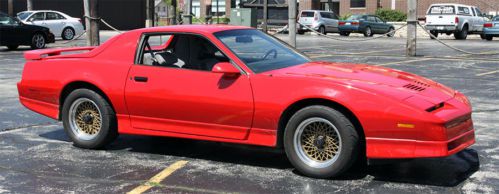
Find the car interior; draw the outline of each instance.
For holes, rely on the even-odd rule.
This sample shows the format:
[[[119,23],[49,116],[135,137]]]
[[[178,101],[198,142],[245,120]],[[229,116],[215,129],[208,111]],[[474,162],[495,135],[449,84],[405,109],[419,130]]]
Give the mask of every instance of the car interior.
[[[142,64],[146,65],[166,67],[208,71],[212,70],[213,66],[219,62],[228,62],[230,61],[219,49],[206,39],[197,35],[185,34],[177,34],[173,35],[169,35],[165,43],[155,44],[154,41],[156,35],[152,35],[145,38],[142,55]]]

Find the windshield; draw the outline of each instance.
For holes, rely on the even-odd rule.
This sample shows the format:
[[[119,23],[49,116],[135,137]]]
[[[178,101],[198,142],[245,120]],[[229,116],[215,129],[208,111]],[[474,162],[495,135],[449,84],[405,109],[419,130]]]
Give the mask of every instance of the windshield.
[[[244,29],[240,30],[231,30],[218,32],[213,34],[219,39],[249,67],[253,72],[258,73],[302,64],[311,61],[308,58],[274,38],[258,30],[252,29]]]
[[[22,20],[24,20],[33,13],[31,12],[21,12],[17,14],[17,17]]]
[[[362,19],[362,15],[353,15],[349,17],[348,16],[347,20],[361,20]]]
[[[440,5],[438,6],[432,6],[428,12],[428,15],[433,15],[450,14],[455,14],[455,7],[451,5],[444,6],[440,6]]]

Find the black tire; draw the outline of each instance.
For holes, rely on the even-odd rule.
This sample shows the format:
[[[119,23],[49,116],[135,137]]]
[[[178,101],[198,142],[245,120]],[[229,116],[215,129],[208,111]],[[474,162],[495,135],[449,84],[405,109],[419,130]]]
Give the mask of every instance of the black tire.
[[[373,35],[372,30],[369,26],[365,28],[363,33],[365,37],[372,37]]]
[[[306,32],[302,30],[297,30],[297,34],[302,35]]]
[[[483,41],[484,40],[486,39],[486,35],[482,33],[481,35],[480,33],[480,37]]]
[[[76,89],[69,94],[64,101],[62,112],[62,119],[65,131],[70,138],[73,142],[73,144],[77,147],[89,149],[98,149],[102,148],[114,140],[118,136],[117,129],[117,125],[116,116],[114,111],[109,103],[100,95],[94,91],[87,89]],[[92,139],[84,139],[80,138],[78,134],[75,133],[75,129],[72,124],[70,120],[70,112],[74,103],[79,100],[88,100],[94,103],[98,109],[101,116],[101,127]]]
[[[298,111],[291,117],[286,126],[283,141],[286,154],[289,160],[297,170],[306,176],[317,178],[329,178],[337,176],[349,169],[356,160],[358,155],[359,145],[359,137],[351,121],[340,112],[326,106],[315,105],[313,106],[306,107]],[[295,134],[299,129],[300,125],[308,120],[318,118],[327,120],[335,126],[339,134],[338,136],[341,140],[338,157],[332,163],[320,168],[312,166],[299,157],[303,157],[299,152],[295,146]],[[301,148],[301,144],[297,146]],[[315,136],[313,141],[316,141]]]
[[[324,26],[320,26],[319,28],[319,32],[322,34],[326,35],[327,34],[326,30]]]
[[[67,27],[65,28],[64,28],[61,34],[61,38],[64,40],[71,40],[75,37],[76,33],[75,35],[75,30],[71,27]],[[66,31],[68,31],[68,33],[71,32],[69,33],[71,34],[66,34]]]
[[[394,30],[396,30],[392,27],[390,27],[387,33],[388,33],[387,36],[388,37],[393,37],[395,34]],[[392,33],[389,33],[390,32]]]
[[[14,50],[18,48],[20,46],[18,45],[9,45],[7,46],[9,50]]]
[[[485,39],[488,41],[492,41],[493,40],[493,36],[489,35],[485,35]]]
[[[430,31],[430,33],[434,36],[430,36],[431,40],[432,39],[438,38],[439,33],[435,31]]]
[[[350,34],[350,32],[340,32],[340,35],[343,36],[349,36]]]
[[[466,24],[461,31],[458,31],[454,33],[455,39],[460,40],[465,40],[467,38],[468,32],[468,27]]]
[[[45,48],[46,44],[46,37],[41,33],[34,33],[31,39],[31,48],[34,49],[40,49]]]

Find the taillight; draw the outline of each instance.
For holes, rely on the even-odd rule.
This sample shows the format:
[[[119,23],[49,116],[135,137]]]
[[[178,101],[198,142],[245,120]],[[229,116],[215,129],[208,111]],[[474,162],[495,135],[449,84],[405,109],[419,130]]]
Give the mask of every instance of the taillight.
[[[493,24],[491,23],[485,23],[483,26],[483,27],[488,28],[494,27],[493,26]]]
[[[314,13],[314,21],[317,21],[318,19],[318,14],[316,13]]]
[[[351,22],[351,25],[359,25],[359,22]]]
[[[341,26],[346,24],[346,22],[340,21],[339,24]]]
[[[458,24],[459,22],[459,17],[455,17],[455,23]]]

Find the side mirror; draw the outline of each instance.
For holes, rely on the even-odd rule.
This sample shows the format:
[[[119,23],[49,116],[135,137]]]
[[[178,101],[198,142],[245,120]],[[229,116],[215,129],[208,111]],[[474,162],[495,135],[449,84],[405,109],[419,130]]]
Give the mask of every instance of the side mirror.
[[[228,75],[238,75],[241,73],[240,70],[233,66],[231,63],[227,62],[220,62],[216,64],[215,64],[212,69],[212,72],[217,73],[222,73]]]

